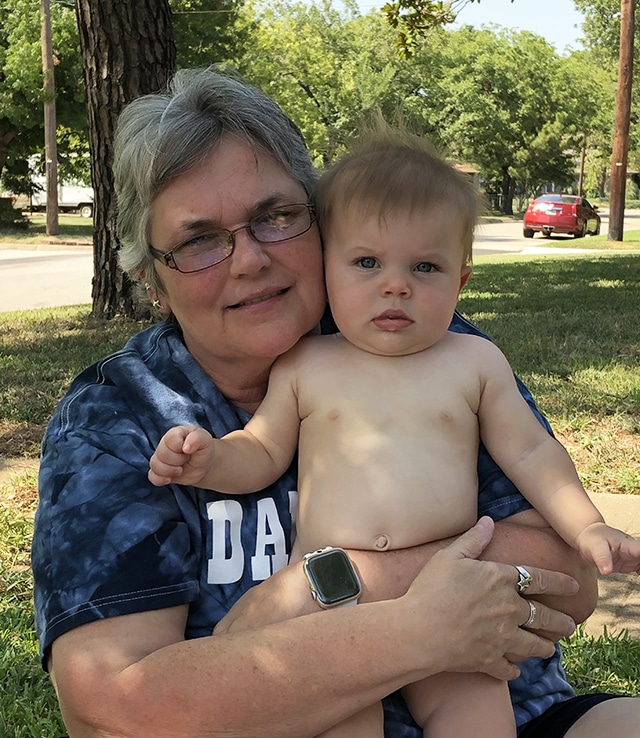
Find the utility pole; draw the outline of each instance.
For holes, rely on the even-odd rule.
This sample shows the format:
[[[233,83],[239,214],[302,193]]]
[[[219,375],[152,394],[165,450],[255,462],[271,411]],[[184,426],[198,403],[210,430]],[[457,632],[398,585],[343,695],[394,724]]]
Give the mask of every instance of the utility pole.
[[[584,192],[584,185],[585,163],[586,154],[587,138],[586,133],[583,137],[583,140],[581,148],[580,165],[579,175],[578,190],[578,195],[583,196]]]
[[[59,234],[58,205],[57,150],[56,133],[56,112],[54,70],[50,11],[50,0],[40,0],[42,62],[44,82],[43,87],[45,95],[44,108],[45,167],[47,200],[46,205],[46,235],[55,235]]]
[[[608,239],[612,241],[622,241],[628,155],[633,65],[635,0],[621,0],[621,19],[618,80],[611,171],[610,205]]]

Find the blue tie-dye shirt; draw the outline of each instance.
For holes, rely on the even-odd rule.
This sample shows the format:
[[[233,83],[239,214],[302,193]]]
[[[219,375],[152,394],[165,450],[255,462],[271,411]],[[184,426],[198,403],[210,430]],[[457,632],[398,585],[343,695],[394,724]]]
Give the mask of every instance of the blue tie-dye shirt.
[[[184,346],[178,325],[169,321],[135,335],[122,350],[88,368],[78,376],[56,410],[45,435],[40,472],[40,502],[36,517],[32,557],[35,585],[36,624],[44,666],[49,645],[63,633],[95,619],[188,604],[187,639],[210,635],[213,627],[244,592],[287,564],[295,515],[296,463],[272,486],[258,493],[233,497],[191,487],[173,485],[161,492],[147,480],[148,461],[163,434],[175,424],[200,424],[218,437],[244,426],[250,416],[225,400]],[[558,651],[550,660],[531,659],[522,665],[522,676],[510,684],[517,723],[521,725],[574,693],[564,679]],[[479,460],[479,513],[501,519],[530,507],[482,448]],[[417,738],[421,735],[396,694],[386,700],[385,735],[394,738]],[[457,314],[450,329],[465,333],[480,332]],[[534,405],[526,389],[521,388],[527,400]]]

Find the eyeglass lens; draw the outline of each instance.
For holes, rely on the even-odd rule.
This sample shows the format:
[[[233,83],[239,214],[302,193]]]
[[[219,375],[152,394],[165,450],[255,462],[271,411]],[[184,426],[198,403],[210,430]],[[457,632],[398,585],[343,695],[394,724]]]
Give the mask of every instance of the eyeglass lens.
[[[174,248],[169,252],[175,268],[182,272],[188,273],[202,270],[215,265],[232,255],[235,244],[234,235],[243,230],[249,230],[255,240],[262,243],[275,243],[295,238],[309,230],[315,217],[311,206],[303,203],[283,206],[269,211],[251,220],[249,224],[233,230],[221,229],[203,233]]]

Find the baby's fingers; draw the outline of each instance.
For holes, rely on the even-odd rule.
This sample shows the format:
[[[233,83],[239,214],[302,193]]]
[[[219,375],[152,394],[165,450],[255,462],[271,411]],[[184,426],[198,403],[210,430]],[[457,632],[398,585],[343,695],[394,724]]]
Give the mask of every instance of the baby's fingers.
[[[604,575],[608,575],[614,571],[614,564],[611,549],[608,542],[604,540],[596,542],[593,542],[589,553],[589,557],[600,573]]]
[[[621,573],[629,573],[633,572],[640,573],[640,541],[628,535],[619,545],[613,556],[613,571]]]
[[[191,456],[204,449],[208,448],[211,442],[211,434],[203,428],[197,427],[184,427],[189,429],[184,438],[180,448],[182,452]]]
[[[176,477],[180,475],[182,471],[181,467],[172,466],[153,461],[153,458],[148,473],[148,480],[156,486],[163,486],[171,483]]]

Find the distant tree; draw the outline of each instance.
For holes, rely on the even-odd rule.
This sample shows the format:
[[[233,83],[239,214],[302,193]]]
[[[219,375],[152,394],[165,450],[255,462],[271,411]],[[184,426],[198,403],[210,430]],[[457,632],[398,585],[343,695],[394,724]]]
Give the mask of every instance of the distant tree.
[[[555,83],[559,60],[554,48],[541,37],[530,33],[484,28],[479,30],[466,26],[454,31],[439,32],[437,44],[428,43],[414,55],[415,62],[431,72],[430,81],[424,93],[429,105],[429,116],[440,137],[440,142],[452,157],[476,165],[488,182],[493,183],[500,194],[500,208],[511,215],[513,197],[518,185],[535,188],[549,181],[564,182],[573,178],[573,158],[565,152],[570,143],[561,123]],[[439,48],[435,58],[433,47]]]
[[[16,176],[24,169],[27,158],[43,148],[43,84],[40,33],[41,24],[39,3],[32,0],[4,0],[0,5],[0,175],[7,165],[9,169],[8,176]],[[51,5],[51,16],[57,96],[57,115],[60,125],[72,135],[79,136],[85,127],[81,62],[74,9],[56,2]],[[64,158],[69,151],[62,141],[60,152]]]
[[[207,65],[226,61],[238,55],[247,36],[247,29],[236,23],[238,16],[242,9],[243,0],[169,0],[172,16],[178,68]]]
[[[165,86],[176,65],[169,0],[75,0],[86,85],[92,180],[95,193],[94,230],[94,273],[92,295],[94,314],[106,318],[122,315],[131,318],[140,317],[141,308],[136,303],[133,287],[117,266],[117,241],[115,231],[115,205],[112,170],[114,132],[118,114],[126,103],[142,94],[154,92]]]
[[[583,165],[583,193],[589,196],[605,197],[605,182],[610,168],[612,149],[612,134],[615,114],[616,72],[611,65],[597,63],[592,52],[581,50],[560,59],[560,63],[556,86],[561,116],[565,130],[570,134],[573,149]]]
[[[617,79],[620,43],[621,0],[575,0],[576,8],[586,15],[583,30],[587,50],[594,64],[610,71],[614,79]],[[640,86],[637,82],[640,65],[640,11],[636,1],[634,56],[634,83],[633,87],[629,137],[629,165],[636,169],[640,168],[640,154],[638,150],[640,142]],[[613,117],[608,138],[613,139]]]
[[[617,66],[620,34],[620,0],[574,0],[575,7],[585,15],[585,21],[583,28],[583,33],[587,47],[595,54],[601,63],[612,63]],[[637,29],[637,38],[640,34],[640,29]]]
[[[348,142],[361,128],[363,122],[371,111],[381,109],[390,119],[402,103],[408,87],[397,78],[402,65],[395,52],[392,32],[378,12],[361,15],[355,2],[347,2],[338,10],[329,0],[314,4],[303,2],[266,2],[246,7],[244,19],[252,34],[245,52],[236,64],[248,80],[272,96],[301,128],[315,163],[320,166],[328,164],[346,147]]]

